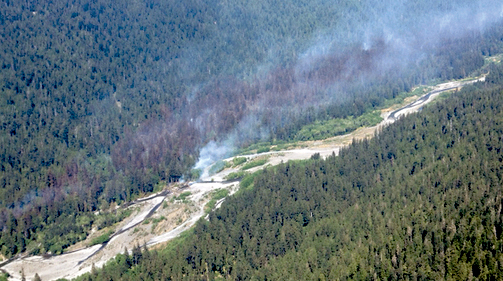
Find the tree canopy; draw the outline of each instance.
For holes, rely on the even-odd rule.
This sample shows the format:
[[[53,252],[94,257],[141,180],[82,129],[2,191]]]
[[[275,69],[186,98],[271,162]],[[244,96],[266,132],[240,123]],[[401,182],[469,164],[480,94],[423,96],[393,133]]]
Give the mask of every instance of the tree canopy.
[[[499,54],[502,49],[502,26],[497,17],[488,17],[475,25],[466,20],[466,10],[492,15],[492,2],[482,5],[464,1],[439,1],[389,3],[370,1],[236,1],[232,2],[211,0],[165,1],[144,0],[140,1],[83,0],[67,1],[20,1],[2,0],[0,15],[0,247],[3,255],[10,256],[24,251],[33,240],[34,251],[59,253],[72,244],[85,238],[97,219],[94,212],[153,191],[156,185],[189,176],[201,148],[210,141],[221,141],[232,133],[242,137],[235,146],[244,146],[259,140],[293,140],[303,127],[314,122],[352,116],[356,118],[416,85],[441,80],[463,78],[479,70],[484,64],[484,56]],[[424,30],[438,30],[442,33],[423,34]]]
[[[129,255],[117,257],[96,273],[85,275],[78,280],[271,280],[408,279],[463,280],[473,278],[481,280],[497,280],[502,278],[502,237],[503,171],[502,160],[503,86],[497,82],[502,66],[492,69],[488,82],[465,87],[448,99],[425,108],[422,112],[405,117],[378,132],[374,138],[355,142],[338,155],[322,159],[315,156],[309,161],[290,162],[258,172],[254,177],[253,185],[228,198],[220,208],[210,213],[208,221],[201,219],[192,230],[162,250],[150,251],[148,258],[142,258],[137,265],[125,265],[124,261]]]

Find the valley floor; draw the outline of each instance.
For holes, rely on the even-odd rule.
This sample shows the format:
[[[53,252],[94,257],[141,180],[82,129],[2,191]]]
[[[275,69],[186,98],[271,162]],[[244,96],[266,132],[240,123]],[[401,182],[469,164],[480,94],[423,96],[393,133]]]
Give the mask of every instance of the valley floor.
[[[126,207],[132,209],[132,215],[115,226],[115,232],[108,243],[89,246],[91,240],[111,229],[100,230],[94,233],[85,241],[73,246],[69,252],[61,255],[49,257],[37,256],[18,258],[0,268],[11,276],[9,280],[21,280],[22,272],[27,279],[32,279],[36,273],[44,280],[55,280],[61,278],[71,279],[90,271],[93,266],[100,267],[118,254],[124,252],[127,248],[130,252],[134,246],[145,245],[149,247],[154,247],[168,241],[194,225],[196,221],[206,214],[205,206],[211,199],[212,193],[219,189],[228,189],[230,195],[238,190],[239,181],[226,181],[225,177],[233,172],[239,171],[242,166],[226,169],[199,182],[192,182],[188,184],[178,184],[167,187],[164,191],[136,201]],[[383,121],[376,126],[360,128],[349,134],[318,141],[303,142],[298,149],[261,153],[241,156],[250,160],[262,156],[267,156],[267,163],[247,170],[253,172],[270,165],[274,165],[292,160],[308,159],[314,154],[318,153],[324,158],[332,154],[337,155],[342,147],[349,145],[353,140],[372,137],[377,130],[394,122],[401,116],[420,110],[424,105],[430,102],[443,91],[450,90],[472,83],[485,80],[485,76],[478,79],[461,82],[451,82],[438,85],[422,97],[412,97],[406,100],[405,105],[397,106],[382,110]],[[187,194],[182,200],[178,199],[179,194]],[[217,201],[217,208],[224,199]],[[227,161],[233,161],[230,157]]]

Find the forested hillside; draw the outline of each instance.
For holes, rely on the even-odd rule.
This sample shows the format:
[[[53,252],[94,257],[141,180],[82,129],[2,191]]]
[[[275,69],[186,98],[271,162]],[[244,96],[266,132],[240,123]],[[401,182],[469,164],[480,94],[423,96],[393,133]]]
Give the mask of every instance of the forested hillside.
[[[501,53],[503,45],[500,3],[488,0],[482,6],[468,1],[408,1],[397,3],[375,3],[371,1],[233,1],[200,0],[178,1],[113,1],[109,0],[41,1],[19,1],[1,0],[0,5],[0,249],[6,258],[23,251],[60,253],[70,245],[85,238],[93,226],[100,228],[121,218],[112,214],[99,216],[94,213],[150,192],[167,182],[190,176],[200,149],[210,141],[223,141],[230,135],[237,136],[236,148],[260,140],[290,140],[305,125],[318,120],[360,115],[416,85],[441,80],[463,78],[481,69],[485,57]],[[473,14],[480,16],[475,21],[471,20]]]
[[[310,161],[290,162],[257,173],[252,185],[246,184],[239,193],[227,199],[221,207],[209,214],[209,221],[200,220],[194,230],[163,250],[150,252],[136,248],[131,255],[120,255],[101,270],[83,276],[78,280],[315,280],[366,279],[501,280],[503,270],[502,206],[503,178],[503,86],[501,82],[503,70],[502,66],[492,69],[487,82],[466,87],[445,101],[429,106],[420,113],[410,115],[383,129],[373,139],[356,142],[336,155],[323,160],[315,155]]]

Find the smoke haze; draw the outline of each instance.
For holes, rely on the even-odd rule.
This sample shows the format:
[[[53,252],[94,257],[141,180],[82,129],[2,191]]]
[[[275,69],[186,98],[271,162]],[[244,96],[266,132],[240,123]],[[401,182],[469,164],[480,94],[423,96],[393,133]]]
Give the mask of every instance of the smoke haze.
[[[439,3],[437,7],[426,7],[419,1],[387,1],[386,3],[371,1],[358,4],[345,15],[336,15],[327,28],[320,27],[304,48],[296,57],[295,61],[281,68],[287,78],[272,90],[266,84],[271,80],[281,80],[281,74],[274,74],[271,69],[271,60],[280,63],[281,59],[268,57],[256,69],[268,69],[268,74],[260,74],[260,81],[251,82],[251,88],[257,88],[259,93],[245,114],[227,136],[219,141],[212,141],[202,148],[199,161],[195,167],[202,168],[218,160],[228,156],[231,151],[249,141],[267,140],[272,127],[284,125],[288,113],[298,113],[309,107],[345,102],[353,98],[347,94],[347,89],[356,83],[364,84],[379,80],[385,73],[395,73],[399,76],[414,66],[419,66],[434,55],[447,42],[451,43],[469,37],[480,36],[496,23],[500,23],[503,17],[503,4],[499,1],[450,1],[446,3]],[[295,48],[288,44],[283,45],[279,44],[265,44],[272,47],[265,52],[270,54],[279,54]],[[261,116],[272,115],[275,123],[265,127]],[[337,3],[330,1],[318,1],[329,8]],[[346,31],[345,26],[358,26]],[[194,118],[200,120],[207,117],[198,116]],[[204,131],[208,127],[200,126]]]

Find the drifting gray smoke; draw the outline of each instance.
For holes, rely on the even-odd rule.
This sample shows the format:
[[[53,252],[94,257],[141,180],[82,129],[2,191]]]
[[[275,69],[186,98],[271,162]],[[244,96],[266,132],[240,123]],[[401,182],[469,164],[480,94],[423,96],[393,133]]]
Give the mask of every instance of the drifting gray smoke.
[[[437,7],[424,7],[421,1],[384,1],[387,3],[364,2],[353,11],[348,11],[346,16],[340,18],[329,27],[319,29],[311,39],[309,45],[302,47],[296,58],[294,70],[296,81],[288,93],[293,93],[291,99],[272,111],[277,113],[277,119],[283,119],[283,112],[298,112],[310,106],[317,106],[322,104],[342,102],[348,99],[341,85],[349,81],[364,81],[370,77],[376,77],[382,73],[404,71],[412,65],[418,65],[431,55],[432,51],[442,47],[442,42],[460,40],[469,35],[482,34],[489,28],[503,19],[503,5],[501,1],[484,0],[480,1],[450,1],[450,3],[439,3]],[[266,108],[271,104],[269,99],[261,99],[227,136],[219,142],[210,141],[200,152],[200,158],[194,168],[203,169],[213,163],[231,155],[235,148],[248,140],[266,140],[271,129],[261,127],[261,116]],[[324,67],[328,59],[346,56],[344,60],[339,60],[339,72],[329,84],[320,85],[320,81],[311,79],[310,74]],[[265,51],[270,54],[258,69],[270,69],[271,61],[277,60],[276,55],[289,48],[277,44]],[[298,97],[306,93],[305,89],[319,89],[320,95],[311,97]],[[346,54],[358,46],[360,53]],[[329,1],[320,1],[324,5],[337,5]],[[349,31],[344,26],[359,26]]]

